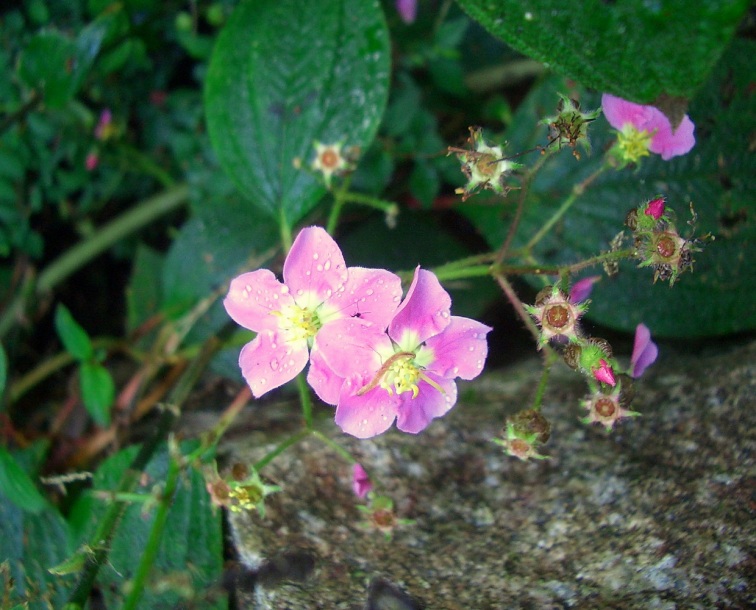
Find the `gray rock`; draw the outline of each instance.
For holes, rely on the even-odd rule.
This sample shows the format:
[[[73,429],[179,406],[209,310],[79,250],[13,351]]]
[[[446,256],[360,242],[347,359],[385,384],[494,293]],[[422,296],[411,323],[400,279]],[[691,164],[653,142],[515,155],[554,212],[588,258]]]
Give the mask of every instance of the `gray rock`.
[[[756,467],[756,342],[714,355],[668,354],[638,383],[634,407],[644,415],[622,423],[611,435],[578,422],[585,383],[565,367],[555,367],[543,411],[552,423],[552,437],[544,452],[553,459],[526,463],[507,456],[490,439],[498,434],[506,417],[529,405],[542,371],[536,359],[460,384],[460,401],[450,414],[416,437],[394,431],[364,442],[341,434],[324,408],[317,427],[353,454],[369,472],[379,491],[395,500],[398,517],[415,521],[397,528],[390,540],[368,528],[351,488],[351,468],[338,453],[315,437],[308,437],[263,469],[263,475],[285,489],[267,499],[265,520],[256,513],[229,513],[230,532],[241,562],[259,574],[253,591],[239,591],[239,607],[276,610],[341,609],[401,610],[412,609],[480,610],[508,608],[672,609],[751,608],[756,604],[755,557]],[[229,460],[252,462],[273,448],[270,429],[297,431],[299,417],[291,406],[257,403],[250,420],[255,428],[224,447]]]

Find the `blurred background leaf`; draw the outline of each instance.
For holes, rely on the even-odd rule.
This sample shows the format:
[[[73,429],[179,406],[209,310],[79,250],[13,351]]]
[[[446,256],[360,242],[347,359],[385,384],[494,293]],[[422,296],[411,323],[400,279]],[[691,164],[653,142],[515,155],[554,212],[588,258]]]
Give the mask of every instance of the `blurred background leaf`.
[[[732,36],[736,27],[751,4],[748,0],[730,0],[692,3],[687,0],[664,0],[649,2],[643,0],[563,2],[559,0],[459,0],[460,5],[494,35],[500,38],[519,51],[545,64],[555,71],[588,87],[641,103],[651,103],[662,95],[690,98],[704,82]]]
[[[209,66],[205,91],[205,104],[209,133],[221,164],[250,203],[290,227],[315,206],[325,193],[323,185],[305,169],[314,158],[314,141],[366,148],[374,136],[385,107],[388,92],[390,60],[389,36],[380,6],[376,0],[325,0],[308,4],[292,0],[259,0],[240,2],[219,37]],[[303,168],[294,167],[297,160]]]

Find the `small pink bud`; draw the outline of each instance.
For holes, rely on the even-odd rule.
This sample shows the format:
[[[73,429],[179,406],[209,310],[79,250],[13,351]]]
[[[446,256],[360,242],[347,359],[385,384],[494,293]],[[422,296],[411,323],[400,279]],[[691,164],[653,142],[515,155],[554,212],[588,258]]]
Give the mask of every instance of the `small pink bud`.
[[[613,371],[611,367],[606,360],[602,359],[599,361],[600,367],[593,371],[594,378],[598,381],[609,385],[613,387],[616,383]]]
[[[396,0],[396,7],[403,22],[407,24],[411,24],[415,21],[417,13],[417,0]]]
[[[665,209],[665,197],[660,197],[652,200],[648,202],[647,206],[644,213],[654,218],[654,220],[659,220],[664,213]]]
[[[96,152],[90,152],[86,157],[85,162],[85,166],[88,171],[93,171],[97,166],[99,162],[99,158]]]
[[[574,283],[571,288],[570,291],[569,299],[572,304],[580,303],[588,299],[595,283],[601,280],[601,276],[599,275],[586,277]]]
[[[372,490],[373,485],[363,467],[358,463],[353,464],[353,471],[352,482],[353,490],[356,496],[361,499],[365,498],[368,493]]]

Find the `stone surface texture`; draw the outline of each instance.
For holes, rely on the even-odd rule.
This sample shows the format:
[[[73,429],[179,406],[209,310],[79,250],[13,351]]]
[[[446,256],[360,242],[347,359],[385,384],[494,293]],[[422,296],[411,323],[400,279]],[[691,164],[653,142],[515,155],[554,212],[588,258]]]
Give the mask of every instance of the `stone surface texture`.
[[[663,356],[637,385],[634,406],[643,416],[622,423],[612,434],[580,422],[584,380],[561,364],[554,368],[543,410],[552,423],[552,438],[543,450],[550,460],[525,462],[507,456],[490,440],[500,432],[506,416],[529,406],[542,373],[539,359],[485,374],[479,380],[460,385],[460,402],[447,417],[435,421],[417,437],[393,431],[365,442],[345,436],[335,427],[326,408],[319,409],[318,428],[353,454],[365,467],[379,491],[395,500],[397,516],[414,522],[397,528],[390,539],[366,526],[351,487],[351,467],[335,450],[312,436],[286,451],[262,472],[285,490],[268,498],[265,520],[256,513],[228,513],[229,536],[241,562],[258,574],[255,588],[237,591],[238,607],[283,610],[439,609],[452,610],[591,608],[596,609],[732,609],[756,607],[756,466],[756,342],[709,352],[663,348]],[[247,418],[252,429],[236,435],[224,450],[226,460],[252,462],[272,449],[271,428],[283,436],[300,428],[296,408],[256,402]]]

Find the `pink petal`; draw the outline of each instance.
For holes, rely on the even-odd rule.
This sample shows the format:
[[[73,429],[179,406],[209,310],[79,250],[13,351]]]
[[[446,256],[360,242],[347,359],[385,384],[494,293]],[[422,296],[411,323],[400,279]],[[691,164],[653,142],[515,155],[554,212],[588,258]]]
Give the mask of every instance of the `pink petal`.
[[[396,8],[403,22],[407,24],[411,24],[415,21],[417,12],[417,0],[396,0]]]
[[[448,412],[457,401],[457,390],[455,382],[449,379],[444,379],[432,374],[425,373],[444,390],[443,394],[423,380],[418,384],[419,390],[417,397],[412,398],[412,392],[405,392],[400,395],[401,401],[398,409],[397,428],[407,433],[416,434],[424,430],[433,419],[441,416]]]
[[[600,382],[613,386],[617,383],[616,382],[613,371],[610,365],[602,358],[599,362],[600,364],[599,368],[595,369],[593,372],[595,379]]]
[[[399,399],[396,395],[390,396],[387,391],[382,388],[378,387],[361,396],[357,396],[356,392],[365,385],[366,381],[358,375],[346,380],[343,385],[335,416],[335,423],[345,432],[361,439],[370,438],[386,431],[392,424],[396,416]]]
[[[651,334],[649,329],[643,324],[639,324],[636,328],[634,342],[634,346],[631,358],[632,377],[636,378],[640,377],[649,366],[654,363],[658,355],[658,347],[651,339]]]
[[[664,197],[658,197],[648,202],[644,214],[651,216],[655,220],[659,220],[663,216],[665,209],[665,204],[666,202]]]
[[[387,335],[376,326],[357,318],[341,318],[323,326],[316,335],[312,350],[337,376],[344,378],[358,374],[371,378],[380,368],[382,364],[381,355],[391,355],[393,351],[390,340]]]
[[[278,318],[270,313],[282,310],[282,306],[293,305],[293,300],[287,287],[280,283],[272,272],[266,269],[262,269],[240,275],[231,282],[228,293],[224,301],[224,305],[229,316],[240,325],[256,332],[267,330],[272,331],[278,329]]]
[[[488,351],[486,336],[492,329],[485,325],[470,319],[452,315],[450,323],[444,331],[426,341],[426,347],[434,352],[434,359],[428,366],[428,370],[441,377],[449,378],[460,377],[468,380],[477,377],[482,370]]]
[[[686,154],[695,146],[695,138],[694,134],[695,126],[689,117],[686,114],[677,129],[673,132],[670,124],[667,118],[659,111],[656,111],[662,114],[663,120],[658,122],[657,129],[652,138],[648,149],[653,153],[660,154],[664,160],[668,160],[673,157]]]
[[[245,345],[241,351],[239,358],[239,364],[243,375],[251,389],[254,396],[258,398],[267,392],[282,385],[291,380],[304,369],[308,359],[307,341],[303,340],[293,344],[284,342],[277,334],[270,331],[263,331],[251,342]]]
[[[371,322],[383,329],[385,329],[399,306],[402,295],[401,279],[391,272],[381,269],[369,269],[351,266],[348,270],[349,276],[343,291],[335,294],[329,303],[347,316],[354,317]]]
[[[451,299],[449,295],[443,288],[437,278],[432,272],[421,269],[417,266],[412,283],[405,298],[389,326],[389,336],[404,348],[409,348],[402,341],[405,334],[409,334],[416,339],[415,346],[444,330],[450,324],[450,315]]]
[[[591,293],[594,284],[601,280],[602,276],[598,275],[586,277],[574,283],[570,290],[569,300],[572,305],[577,304],[587,300]]]
[[[328,299],[341,288],[347,280],[348,274],[343,256],[337,244],[323,228],[314,226],[301,230],[294,242],[284,264],[283,272],[284,282],[290,289],[293,297],[300,307],[314,307]]]
[[[649,123],[656,118],[654,113],[659,113],[659,111],[650,106],[636,104],[615,96],[605,93],[602,97],[602,110],[607,120],[614,129],[621,130],[625,125],[629,123],[639,130],[652,131],[648,127]]]
[[[344,378],[335,374],[325,361],[317,350],[313,350],[310,356],[310,365],[308,370],[307,381],[321,400],[327,404],[336,405],[338,401]]]
[[[354,463],[352,470],[352,480],[353,490],[356,496],[361,499],[365,497],[373,488],[373,485],[363,467],[358,463]]]

